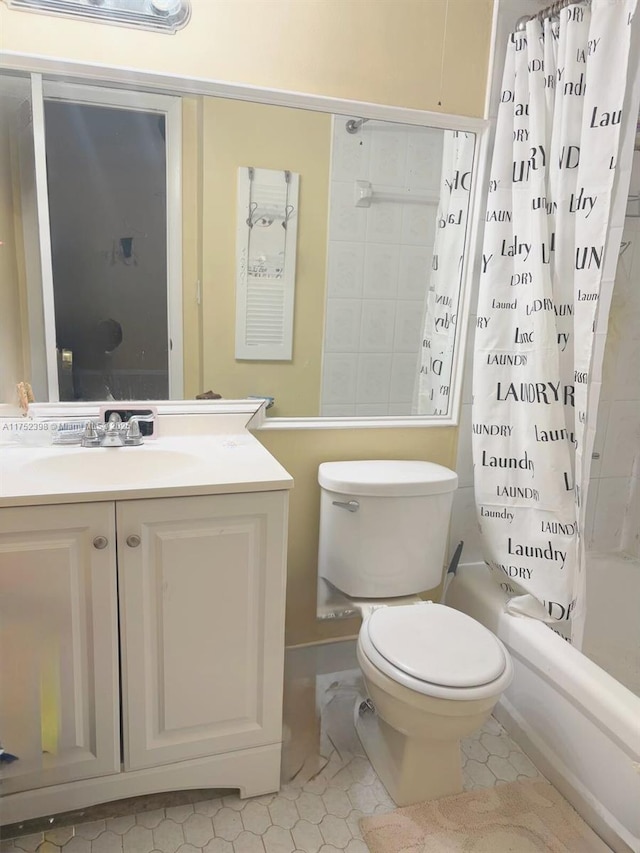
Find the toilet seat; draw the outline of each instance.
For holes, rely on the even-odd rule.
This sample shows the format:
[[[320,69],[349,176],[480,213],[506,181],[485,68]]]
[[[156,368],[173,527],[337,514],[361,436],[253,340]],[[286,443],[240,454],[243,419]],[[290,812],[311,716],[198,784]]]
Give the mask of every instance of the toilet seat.
[[[362,653],[375,667],[398,683],[418,693],[438,698],[469,700],[483,698],[498,694],[510,683],[512,675],[512,662],[501,641],[480,623],[463,613],[448,607],[430,602],[421,604],[378,608],[364,621],[358,641]]]

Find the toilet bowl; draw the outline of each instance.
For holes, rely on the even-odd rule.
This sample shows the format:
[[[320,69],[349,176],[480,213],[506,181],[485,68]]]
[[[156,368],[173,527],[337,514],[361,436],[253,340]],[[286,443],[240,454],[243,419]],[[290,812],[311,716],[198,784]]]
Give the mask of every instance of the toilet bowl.
[[[426,602],[418,605],[379,608],[365,618],[358,638],[357,657],[368,694],[373,704],[364,703],[355,709],[356,731],[375,770],[395,803],[401,806],[460,792],[462,788],[460,741],[483,725],[512,677],[512,662],[501,641],[482,625],[464,614],[442,605]]]
[[[437,587],[442,579],[452,500],[457,484],[457,474],[442,466],[423,461],[371,460],[321,463],[318,475],[321,492],[319,574],[344,594],[364,617],[357,644],[357,657],[370,701],[358,702],[354,713],[356,730],[373,767],[396,804],[402,806],[462,791],[460,740],[482,726],[512,678],[512,661],[501,641],[475,619],[443,605],[421,600],[417,593]],[[405,603],[413,595],[416,603]]]

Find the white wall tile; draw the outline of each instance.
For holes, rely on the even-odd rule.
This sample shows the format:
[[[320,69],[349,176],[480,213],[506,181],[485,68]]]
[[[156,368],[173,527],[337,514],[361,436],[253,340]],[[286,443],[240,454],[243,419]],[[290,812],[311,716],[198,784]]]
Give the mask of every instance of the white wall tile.
[[[369,172],[369,165],[371,142],[371,136],[367,131],[362,129],[355,134],[351,134],[346,131],[345,126],[350,117],[336,116],[334,120],[333,135],[332,160],[331,167],[333,180],[350,181],[367,179]]]
[[[423,309],[423,303],[419,301],[398,301],[396,309],[393,348],[395,352],[406,352],[415,354],[419,351],[424,324]]]
[[[396,297],[398,286],[398,276],[400,257],[400,246],[390,244],[373,244],[369,243],[365,245],[364,280],[363,294],[367,298],[375,298],[392,299]]]
[[[329,217],[329,240],[337,241],[360,242],[364,240],[366,235],[368,210],[364,208],[356,208],[355,203],[354,182],[340,182],[332,181]]]
[[[392,362],[389,399],[391,403],[404,403],[409,407],[412,401],[418,368],[417,359],[415,351],[412,353],[395,353],[392,357]]]
[[[323,405],[321,409],[321,415],[328,417],[355,417],[355,404],[346,404],[344,405]]]
[[[402,217],[401,240],[403,244],[418,245],[426,247],[434,245],[437,224],[436,219],[437,209],[435,205],[427,204],[413,204],[402,204]]]
[[[430,277],[433,258],[433,248],[429,246],[413,246],[401,245],[400,250],[398,284],[398,297],[404,299],[418,299],[424,301]]]
[[[616,335],[608,335],[601,371],[601,389],[600,400],[609,400],[613,399],[616,380],[615,376],[618,353],[619,340]]]
[[[325,352],[358,352],[360,344],[360,331],[362,308],[362,301],[358,299],[329,299],[327,303],[327,312],[325,330]]]
[[[600,472],[602,477],[621,477],[629,475],[634,457],[638,454],[640,445],[640,401],[613,401],[611,406]]]
[[[640,558],[640,467],[637,463],[634,467],[634,475],[630,478],[628,495],[625,510],[625,516],[623,524],[621,547],[623,551],[637,558]]]
[[[619,550],[621,546],[621,540],[629,489],[629,477],[613,477],[611,478],[601,478],[598,483],[597,498],[593,528],[593,546],[595,550],[606,552]]]
[[[619,347],[612,395],[614,400],[640,401],[640,336],[640,329],[637,329],[635,338],[630,334],[622,340]]]
[[[368,211],[368,218],[366,230],[366,241],[374,243],[400,243],[402,232],[402,206],[394,202],[379,202],[373,201]],[[398,188],[383,188],[387,191],[398,192]]]
[[[443,135],[441,131],[428,128],[420,131],[414,130],[408,131],[406,183],[411,188],[437,191],[439,189],[442,159]]]
[[[363,243],[339,242],[330,242],[328,254],[328,282],[327,289],[329,296],[348,297],[357,297],[361,295],[363,290],[363,279],[365,247]]]
[[[354,354],[341,354],[327,353],[324,357],[323,365],[322,398],[323,405],[350,404],[355,400],[358,356]]]
[[[363,353],[358,356],[357,380],[356,403],[377,403],[389,401],[392,358],[391,354]]]
[[[386,352],[392,352],[393,344],[396,304],[394,300],[363,300],[360,340],[360,350],[365,353]]]
[[[361,417],[372,417],[387,416],[389,413],[389,408],[387,402],[381,403],[364,403],[356,404],[356,416]]]
[[[390,129],[390,125],[378,124],[370,127],[369,131],[373,130],[372,137],[369,175],[371,182],[375,185],[402,185],[404,181],[407,155],[408,135],[407,131],[400,129]]]
[[[406,416],[414,414],[412,407],[410,402],[396,403],[390,402],[388,408],[388,412],[390,416]]]

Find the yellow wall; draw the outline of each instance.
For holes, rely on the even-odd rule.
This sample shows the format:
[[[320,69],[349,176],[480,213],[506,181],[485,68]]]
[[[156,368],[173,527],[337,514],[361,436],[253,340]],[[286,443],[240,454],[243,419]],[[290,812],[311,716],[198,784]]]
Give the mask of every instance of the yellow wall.
[[[483,110],[493,0],[268,0],[192,0],[193,15],[187,27],[172,36],[10,10],[0,3],[0,46],[4,50],[171,73],[449,113],[480,116]]]
[[[184,75],[462,115],[482,116],[484,106],[493,0],[250,0],[192,0],[193,16],[189,26],[173,37],[7,10],[0,3],[0,47],[4,50]],[[315,622],[319,495],[316,466],[323,460],[370,458],[416,458],[454,465],[457,430],[449,429],[294,430],[261,432],[256,435],[296,478],[291,500],[287,613],[287,643],[294,644],[348,635],[357,631],[357,623]],[[190,203],[190,215],[204,246],[211,236],[203,229],[202,193]],[[186,269],[202,274],[204,263],[191,241]],[[198,313],[185,285],[185,309],[198,333]],[[195,106],[189,116],[196,126],[204,121]],[[192,372],[199,358],[190,355],[188,363]],[[197,192],[198,173],[190,178]]]
[[[277,416],[313,415],[318,414],[325,293],[329,170],[331,135],[331,116],[322,113],[206,97],[203,101],[202,145],[203,149],[203,277],[202,334],[203,390],[212,390],[228,398],[256,395],[275,396],[276,403],[270,414]],[[235,361],[236,201],[239,166],[285,170],[300,174],[297,243],[293,361]]]
[[[2,343],[2,362],[0,366],[0,402],[17,403],[16,382],[27,379],[23,357],[18,259],[14,218],[20,214],[14,209],[14,182],[17,178],[11,156],[10,129],[15,123],[14,117],[20,102],[18,98],[0,97],[0,339]]]

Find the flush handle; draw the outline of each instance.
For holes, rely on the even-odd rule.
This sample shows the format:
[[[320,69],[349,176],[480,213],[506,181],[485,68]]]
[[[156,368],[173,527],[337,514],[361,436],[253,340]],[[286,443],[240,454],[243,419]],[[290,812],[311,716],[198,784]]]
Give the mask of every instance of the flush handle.
[[[338,507],[343,508],[350,512],[357,512],[359,509],[359,502],[356,500],[351,500],[347,501],[332,501],[333,505]]]
[[[139,546],[141,542],[140,536],[135,534],[131,534],[126,538],[126,542],[128,546],[134,548]]]
[[[93,547],[99,550],[105,549],[108,545],[108,539],[103,536],[96,536],[93,540]]]

